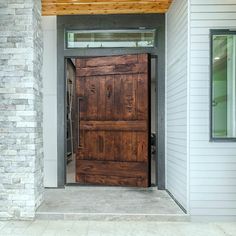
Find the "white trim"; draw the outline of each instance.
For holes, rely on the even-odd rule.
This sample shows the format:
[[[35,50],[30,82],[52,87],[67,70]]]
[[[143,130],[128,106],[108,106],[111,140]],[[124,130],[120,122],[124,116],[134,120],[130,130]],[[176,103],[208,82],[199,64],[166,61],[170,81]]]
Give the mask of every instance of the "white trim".
[[[188,41],[187,50],[187,177],[187,208],[186,210],[189,215],[190,209],[190,79],[191,73],[190,75],[191,56],[191,36],[190,32],[191,22],[191,0],[188,0],[188,18],[187,22],[188,26],[188,38],[187,43]]]

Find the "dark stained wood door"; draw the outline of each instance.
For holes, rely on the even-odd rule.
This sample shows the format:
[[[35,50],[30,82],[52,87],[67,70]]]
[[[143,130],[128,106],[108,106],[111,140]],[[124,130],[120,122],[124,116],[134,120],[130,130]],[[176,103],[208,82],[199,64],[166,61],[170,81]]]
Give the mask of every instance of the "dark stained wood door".
[[[148,54],[139,54],[137,55],[129,55],[76,59],[76,94],[77,98],[78,148],[76,158],[76,182],[84,184],[94,184],[124,186],[134,186],[145,187],[149,186],[150,181],[149,174],[149,90],[148,67]]]

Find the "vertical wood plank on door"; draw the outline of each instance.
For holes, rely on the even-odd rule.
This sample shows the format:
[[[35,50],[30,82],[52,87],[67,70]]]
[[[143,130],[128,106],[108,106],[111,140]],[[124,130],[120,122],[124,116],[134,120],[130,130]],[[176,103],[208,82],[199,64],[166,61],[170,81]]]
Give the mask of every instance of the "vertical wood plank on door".
[[[124,104],[124,114],[123,118],[126,120],[133,120],[135,117],[135,95],[133,85],[133,75],[128,75],[127,74],[126,79],[124,82],[124,91],[123,95],[124,101],[123,106]]]
[[[148,88],[146,80],[147,75],[143,74],[139,74],[138,76],[137,83],[137,115],[139,120],[146,120],[148,116],[147,102],[143,99],[143,94],[148,94]]]
[[[87,112],[86,116],[88,120],[96,120],[98,116],[97,117],[98,111],[98,82],[96,77],[87,77],[86,90],[86,95],[87,105],[86,103]]]
[[[115,115],[114,112],[114,103],[115,105],[114,98],[114,94],[115,90],[114,83],[114,75],[109,75],[111,76],[106,76],[105,81],[104,98],[105,96],[105,120],[114,120]],[[107,131],[104,133],[105,145],[104,158],[107,160],[112,160],[116,159],[114,157],[113,143],[114,141],[113,132]]]
[[[106,161],[107,160],[113,161],[115,160],[114,151],[115,151],[114,148],[114,132],[108,131],[106,131],[105,134],[105,153],[104,153]]]
[[[105,138],[105,131],[95,131],[97,135],[96,136],[95,144],[97,147],[97,152],[93,158],[93,159],[100,160],[104,158],[105,152],[105,145],[106,147]]]
[[[112,75],[108,76],[106,76],[105,89],[105,98],[106,115],[105,119],[108,120],[113,120],[114,118],[114,76]]]
[[[144,162],[148,160],[148,153],[147,138],[148,138],[146,133],[144,132],[137,132],[137,161],[142,162]]]
[[[114,157],[115,161],[122,161],[123,152],[122,149],[123,151],[122,146],[122,139],[123,137],[122,132],[118,131],[114,132],[114,144],[115,142],[114,149]]]
[[[93,145],[91,139],[93,138],[92,135],[91,131],[86,131],[85,140],[86,156],[83,158],[87,159],[91,159],[92,154],[93,150],[93,149],[94,143]]]
[[[104,76],[103,78],[99,78],[98,81],[99,86],[98,91],[98,115],[97,119],[100,120],[105,120],[106,118],[106,101],[105,84],[106,80]]]
[[[122,161],[132,161],[132,132],[128,131],[124,132],[123,133],[123,139],[122,137],[123,143],[123,147],[125,147],[124,149],[124,153],[122,157]]]
[[[115,89],[114,94],[114,119],[117,120],[121,120],[121,117],[123,113],[123,99],[122,95],[124,90],[123,87],[123,78],[126,76],[121,75],[117,76],[117,74],[114,78],[114,85]]]
[[[79,119],[82,120],[86,117],[86,110],[87,104],[87,100],[85,96],[85,89],[86,79],[87,78],[84,77],[80,78],[76,84],[78,93],[78,96],[77,103],[79,100],[80,104],[78,104],[77,109],[79,108],[80,109],[79,112]]]
[[[137,140],[137,132],[132,132],[131,144],[132,142],[131,146],[132,150],[131,148],[131,160],[134,161],[138,161],[137,155],[138,155]]]

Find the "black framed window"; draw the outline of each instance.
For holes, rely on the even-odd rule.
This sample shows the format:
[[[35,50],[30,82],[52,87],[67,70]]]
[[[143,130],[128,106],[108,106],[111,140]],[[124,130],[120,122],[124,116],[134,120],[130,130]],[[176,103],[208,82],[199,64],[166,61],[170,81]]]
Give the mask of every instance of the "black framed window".
[[[136,29],[138,30],[130,29],[131,30],[125,29],[127,30],[89,30],[85,31],[77,30],[70,30],[66,31],[66,46],[68,49],[77,48],[129,48],[150,47],[155,47],[155,40],[156,31],[153,29]]]
[[[223,140],[236,139],[236,32],[223,30],[212,30],[211,33],[211,140]]]

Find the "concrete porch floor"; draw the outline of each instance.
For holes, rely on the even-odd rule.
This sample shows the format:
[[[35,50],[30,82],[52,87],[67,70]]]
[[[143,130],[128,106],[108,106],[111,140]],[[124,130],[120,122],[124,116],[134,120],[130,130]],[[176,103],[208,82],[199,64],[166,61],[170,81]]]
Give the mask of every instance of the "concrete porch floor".
[[[37,211],[36,215],[37,219],[42,219],[47,220],[52,219],[61,220],[59,219],[76,220],[106,220],[110,221],[121,220],[131,220],[140,221],[144,220],[167,221],[187,221],[188,217],[179,207],[169,195],[166,191],[160,191],[153,187],[147,189],[139,188],[101,187],[90,187],[76,186],[74,187],[67,187],[64,189],[45,189],[45,199],[43,203]]]
[[[207,223],[173,222],[136,222],[132,221],[128,222],[116,222],[94,221],[52,221],[36,220],[34,221],[18,221],[0,222],[0,235],[3,236],[236,236],[236,223]]]

